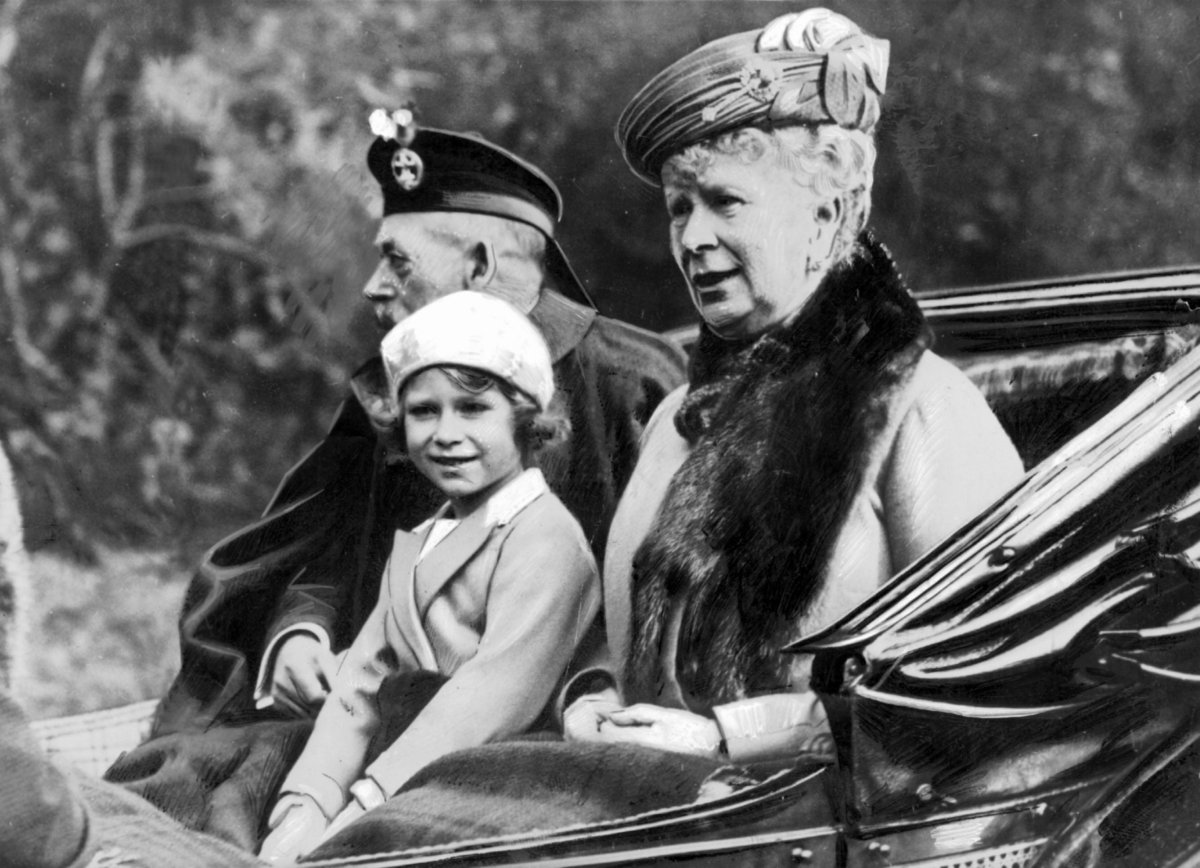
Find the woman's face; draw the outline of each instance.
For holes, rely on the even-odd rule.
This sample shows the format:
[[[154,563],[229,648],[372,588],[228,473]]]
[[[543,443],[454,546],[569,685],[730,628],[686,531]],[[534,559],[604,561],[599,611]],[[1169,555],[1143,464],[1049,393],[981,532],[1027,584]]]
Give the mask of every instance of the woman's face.
[[[749,164],[735,156],[714,152],[698,172],[684,167],[674,158],[663,168],[664,195],[669,216],[672,253],[688,284],[692,301],[708,325],[720,336],[732,339],[753,337],[795,315],[815,289],[823,272],[808,273],[805,265],[810,260],[826,262],[839,209],[836,201],[822,200],[796,180],[770,153]]]

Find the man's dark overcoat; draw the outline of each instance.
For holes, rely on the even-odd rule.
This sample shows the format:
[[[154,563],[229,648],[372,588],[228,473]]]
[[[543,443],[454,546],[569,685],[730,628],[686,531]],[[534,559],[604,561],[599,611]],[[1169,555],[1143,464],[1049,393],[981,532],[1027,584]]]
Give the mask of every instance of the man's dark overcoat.
[[[410,529],[431,514],[445,498],[405,460],[388,432],[388,408],[381,362],[375,357],[355,374],[352,396],[344,401],[326,438],[286,475],[262,519],[221,541],[207,553],[187,591],[181,617],[181,670],[160,708],[155,735],[198,728],[251,716],[253,685],[266,644],[279,631],[302,621],[325,627],[336,651],[349,645],[376,602],[381,575],[396,528]],[[685,380],[685,359],[678,347],[653,333],[604,317],[547,289],[531,315],[542,330],[552,351],[558,394],[573,429],[568,442],[542,452],[540,464],[551,487],[579,520],[599,561],[616,501],[635,464],[642,429],[663,397]]]

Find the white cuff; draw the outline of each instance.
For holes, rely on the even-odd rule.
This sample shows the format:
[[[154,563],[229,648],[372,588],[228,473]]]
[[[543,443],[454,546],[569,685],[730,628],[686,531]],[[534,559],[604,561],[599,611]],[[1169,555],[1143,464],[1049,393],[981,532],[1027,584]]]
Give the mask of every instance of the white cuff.
[[[253,695],[256,709],[260,710],[271,707],[275,702],[271,692],[271,683],[276,654],[282,642],[297,634],[307,634],[318,640],[326,650],[331,650],[331,640],[326,630],[320,625],[310,622],[299,622],[277,633],[268,644],[262,657]]]
[[[824,709],[816,695],[809,692],[764,695],[715,706],[713,712],[725,741],[727,754],[733,762],[745,762],[779,757],[801,752],[814,736],[827,732]]]

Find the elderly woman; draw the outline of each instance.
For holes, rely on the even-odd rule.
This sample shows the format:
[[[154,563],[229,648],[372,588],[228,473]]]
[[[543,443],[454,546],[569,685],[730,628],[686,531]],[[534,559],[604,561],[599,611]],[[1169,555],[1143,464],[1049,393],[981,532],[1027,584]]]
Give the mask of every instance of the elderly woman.
[[[617,138],[634,173],[664,191],[672,252],[703,322],[687,385],[664,400],[647,428],[640,460],[616,513],[605,560],[605,603],[611,663],[577,679],[564,724],[569,740],[635,743],[740,762],[797,756],[823,743],[823,712],[807,685],[810,660],[781,654],[780,647],[842,614],[1005,492],[1023,473],[1017,453],[979,393],[959,370],[929,351],[931,334],[887,250],[867,231],[875,150],[872,136],[885,83],[889,47],[841,15],[814,8],[705,45],[663,70],[635,96],[618,121]]]

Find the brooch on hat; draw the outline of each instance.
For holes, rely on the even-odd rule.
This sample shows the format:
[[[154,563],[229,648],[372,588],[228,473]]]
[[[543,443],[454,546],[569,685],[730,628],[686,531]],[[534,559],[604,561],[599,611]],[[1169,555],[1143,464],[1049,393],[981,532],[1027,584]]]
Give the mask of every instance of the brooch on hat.
[[[728,80],[726,92],[702,109],[700,118],[705,125],[714,123],[733,107],[738,105],[747,96],[757,102],[770,104],[780,91],[781,81],[781,74],[769,65],[752,58],[744,61],[735,79]]]
[[[751,60],[746,62],[739,74],[739,82],[743,91],[756,100],[761,102],[768,103],[777,95],[780,87],[780,74],[778,70],[766,64]]]
[[[419,154],[409,147],[416,135],[417,130],[412,109],[405,107],[389,113],[383,109],[376,109],[369,117],[370,130],[380,138],[397,142],[400,146],[392,155],[390,163],[391,172],[398,186],[406,192],[416,189],[421,184],[424,174],[424,164]]]

